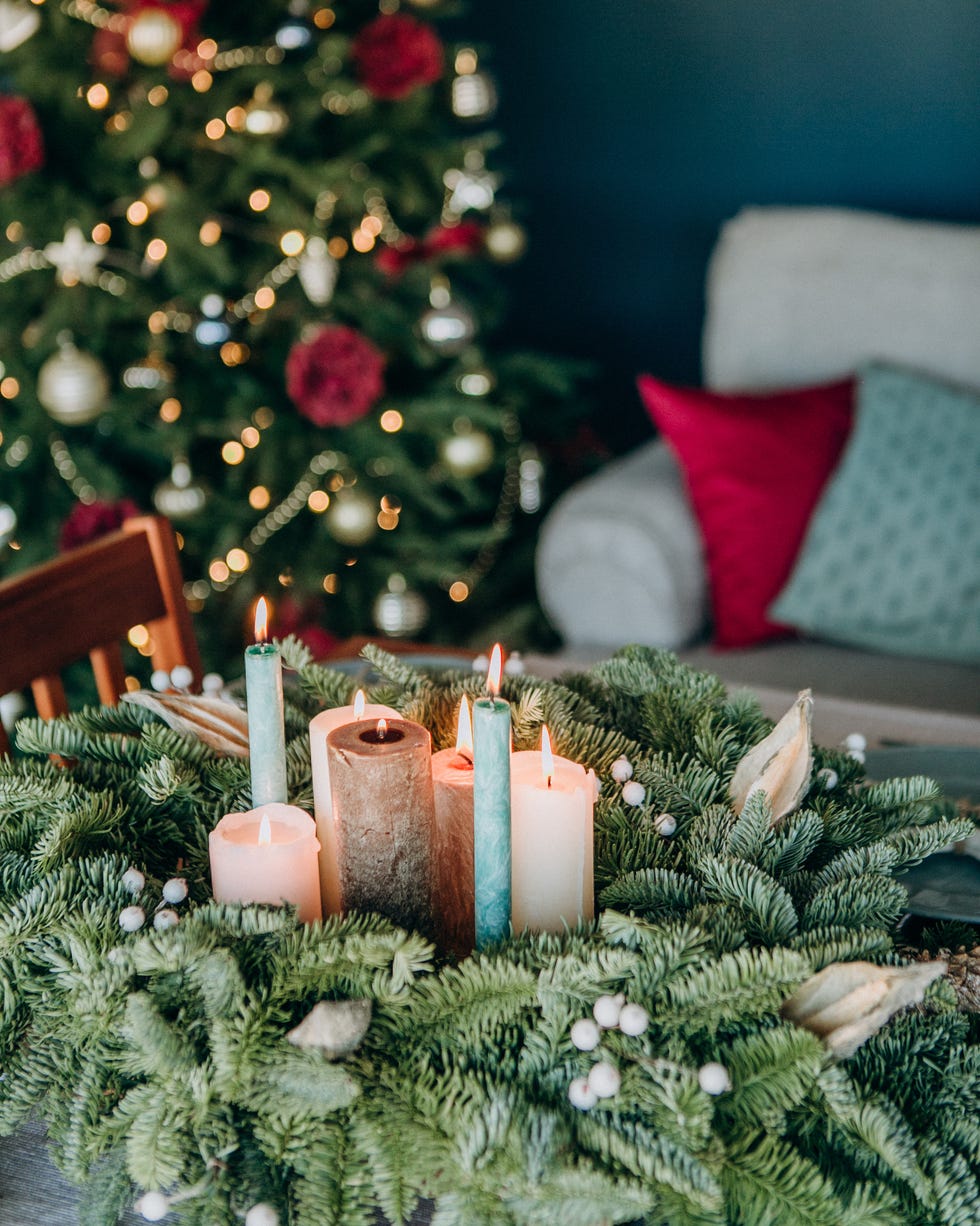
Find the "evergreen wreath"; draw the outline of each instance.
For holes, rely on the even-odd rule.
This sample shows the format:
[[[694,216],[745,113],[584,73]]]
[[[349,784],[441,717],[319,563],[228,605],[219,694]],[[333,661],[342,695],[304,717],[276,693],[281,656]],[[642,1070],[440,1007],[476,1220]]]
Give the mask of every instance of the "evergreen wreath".
[[[173,731],[142,706],[89,709],[56,721],[18,723],[19,758],[0,763],[0,1132],[10,1132],[34,1112],[46,1120],[55,1162],[84,1188],[82,1226],[112,1223],[135,1202],[149,1221],[171,1215],[189,1223],[368,1226],[379,1209],[391,1222],[405,1222],[422,1197],[432,1200],[434,1226],[580,1226],[629,1221],[676,1226],[966,1226],[980,1220],[980,1061],[976,1017],[958,1010],[954,990],[941,977],[845,1059],[780,1011],[786,999],[828,964],[865,960],[899,974],[892,938],[906,894],[895,873],[966,833],[925,778],[867,784],[860,764],[844,752],[818,748],[804,804],[776,824],[763,794],[734,814],[727,790],[737,763],[771,728],[754,700],[658,651],[629,647],[591,670],[552,681],[506,676],[503,691],[514,707],[514,748],[532,748],[546,720],[559,753],[594,768],[604,785],[596,811],[597,920],[561,936],[518,937],[456,964],[443,964],[425,939],[370,914],[300,926],[289,909],[219,904],[209,898],[207,834],[222,815],[249,807],[248,765]],[[316,710],[349,702],[351,682],[287,640],[282,650],[299,683],[286,689],[290,800],[312,808],[307,723]],[[452,743],[458,699],[482,688],[471,674],[426,675],[369,648],[386,680],[370,695],[428,726],[436,749]],[[342,1057],[285,1038],[323,1002],[370,1001],[370,1023]],[[626,804],[611,767],[625,754],[644,793],[642,804]],[[132,906],[171,917],[129,933],[119,916]]]

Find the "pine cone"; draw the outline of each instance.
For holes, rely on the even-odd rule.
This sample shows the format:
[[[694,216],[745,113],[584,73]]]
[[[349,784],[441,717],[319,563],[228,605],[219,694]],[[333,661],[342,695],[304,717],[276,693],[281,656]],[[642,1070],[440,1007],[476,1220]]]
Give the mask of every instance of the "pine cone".
[[[901,955],[919,962],[944,961],[949,962],[946,977],[956,992],[959,1008],[965,1012],[980,1012],[980,945],[976,945],[969,949],[965,946],[959,946],[956,951],[942,950],[931,953],[921,950],[909,948],[897,950]]]

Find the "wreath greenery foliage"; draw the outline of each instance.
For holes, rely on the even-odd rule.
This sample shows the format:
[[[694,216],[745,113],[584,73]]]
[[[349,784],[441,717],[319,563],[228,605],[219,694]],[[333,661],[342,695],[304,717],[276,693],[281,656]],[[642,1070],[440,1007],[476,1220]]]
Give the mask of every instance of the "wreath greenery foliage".
[[[135,706],[89,709],[61,720],[18,724],[19,757],[0,764],[0,1131],[11,1132],[33,1112],[46,1119],[55,1161],[85,1189],[82,1224],[111,1224],[147,1190],[167,1195],[166,1208],[190,1224],[233,1224],[259,1204],[291,1226],[367,1226],[379,1208],[392,1223],[407,1220],[420,1198],[432,1199],[436,1226],[579,1226],[630,1221],[677,1226],[940,1226],[980,1221],[980,1054],[975,1023],[940,979],[920,1007],[897,1016],[847,1060],[835,1061],[818,1037],[781,1017],[780,1004],[817,970],[835,961],[899,962],[891,943],[906,893],[894,874],[965,832],[924,778],[867,784],[861,765],[842,751],[817,749],[813,782],[801,808],[774,827],[761,797],[734,816],[726,789],[737,762],[771,727],[749,695],[730,697],[717,679],[688,669],[667,653],[629,647],[591,670],[552,681],[508,676],[503,690],[515,710],[515,748],[532,747],[545,720],[560,754],[594,767],[604,786],[596,814],[597,921],[563,936],[519,937],[457,964],[445,963],[422,937],[367,914],[302,927],[288,909],[220,905],[208,897],[207,834],[224,813],[249,808],[248,762],[218,757]],[[290,801],[312,809],[307,724],[315,710],[349,701],[351,679],[312,663],[296,642],[283,647],[299,683],[286,691]],[[450,744],[459,696],[478,692],[479,679],[457,672],[434,678],[374,652],[385,679],[370,695],[428,726],[436,748]],[[374,1016],[360,1047],[342,1062],[294,1046],[283,1037],[321,1000],[370,998]],[[622,993],[650,1014],[640,1036],[607,1029],[597,1052],[579,1051],[569,1031],[601,995]],[[123,932],[119,912],[137,901],[150,913],[177,867],[191,888],[177,927]],[[620,1071],[619,1091],[586,1111],[571,1105],[568,1087],[601,1057]],[[624,753],[647,792],[643,806],[625,806],[609,768]],[[709,1094],[699,1073],[720,1063],[731,1088]],[[146,887],[135,899],[123,879],[130,865],[145,873]],[[677,820],[669,838],[654,823],[664,810]]]

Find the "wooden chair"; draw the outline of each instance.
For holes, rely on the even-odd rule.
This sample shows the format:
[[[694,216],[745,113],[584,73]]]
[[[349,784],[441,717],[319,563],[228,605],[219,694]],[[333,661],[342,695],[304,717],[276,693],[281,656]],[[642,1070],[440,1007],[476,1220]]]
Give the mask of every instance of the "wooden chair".
[[[168,519],[147,515],[126,520],[120,530],[0,583],[0,694],[31,687],[38,714],[47,719],[67,712],[68,706],[60,673],[67,665],[89,656],[101,702],[114,705],[126,688],[121,643],[134,625],[146,625],[152,645],[151,666],[169,671],[181,664],[192,669],[194,689],[201,685],[201,663],[185,598],[175,538]],[[0,724],[0,755],[10,752],[9,742]]]

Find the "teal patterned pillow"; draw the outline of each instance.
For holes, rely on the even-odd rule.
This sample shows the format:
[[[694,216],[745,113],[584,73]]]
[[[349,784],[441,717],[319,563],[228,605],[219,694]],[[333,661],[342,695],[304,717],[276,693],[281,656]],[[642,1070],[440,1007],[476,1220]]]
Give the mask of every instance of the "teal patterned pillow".
[[[769,611],[769,617],[820,637],[888,652],[968,662],[980,662],[980,393],[952,387],[901,369],[874,365],[863,372],[858,386],[856,423],[841,461],[816,508],[791,577]]]

